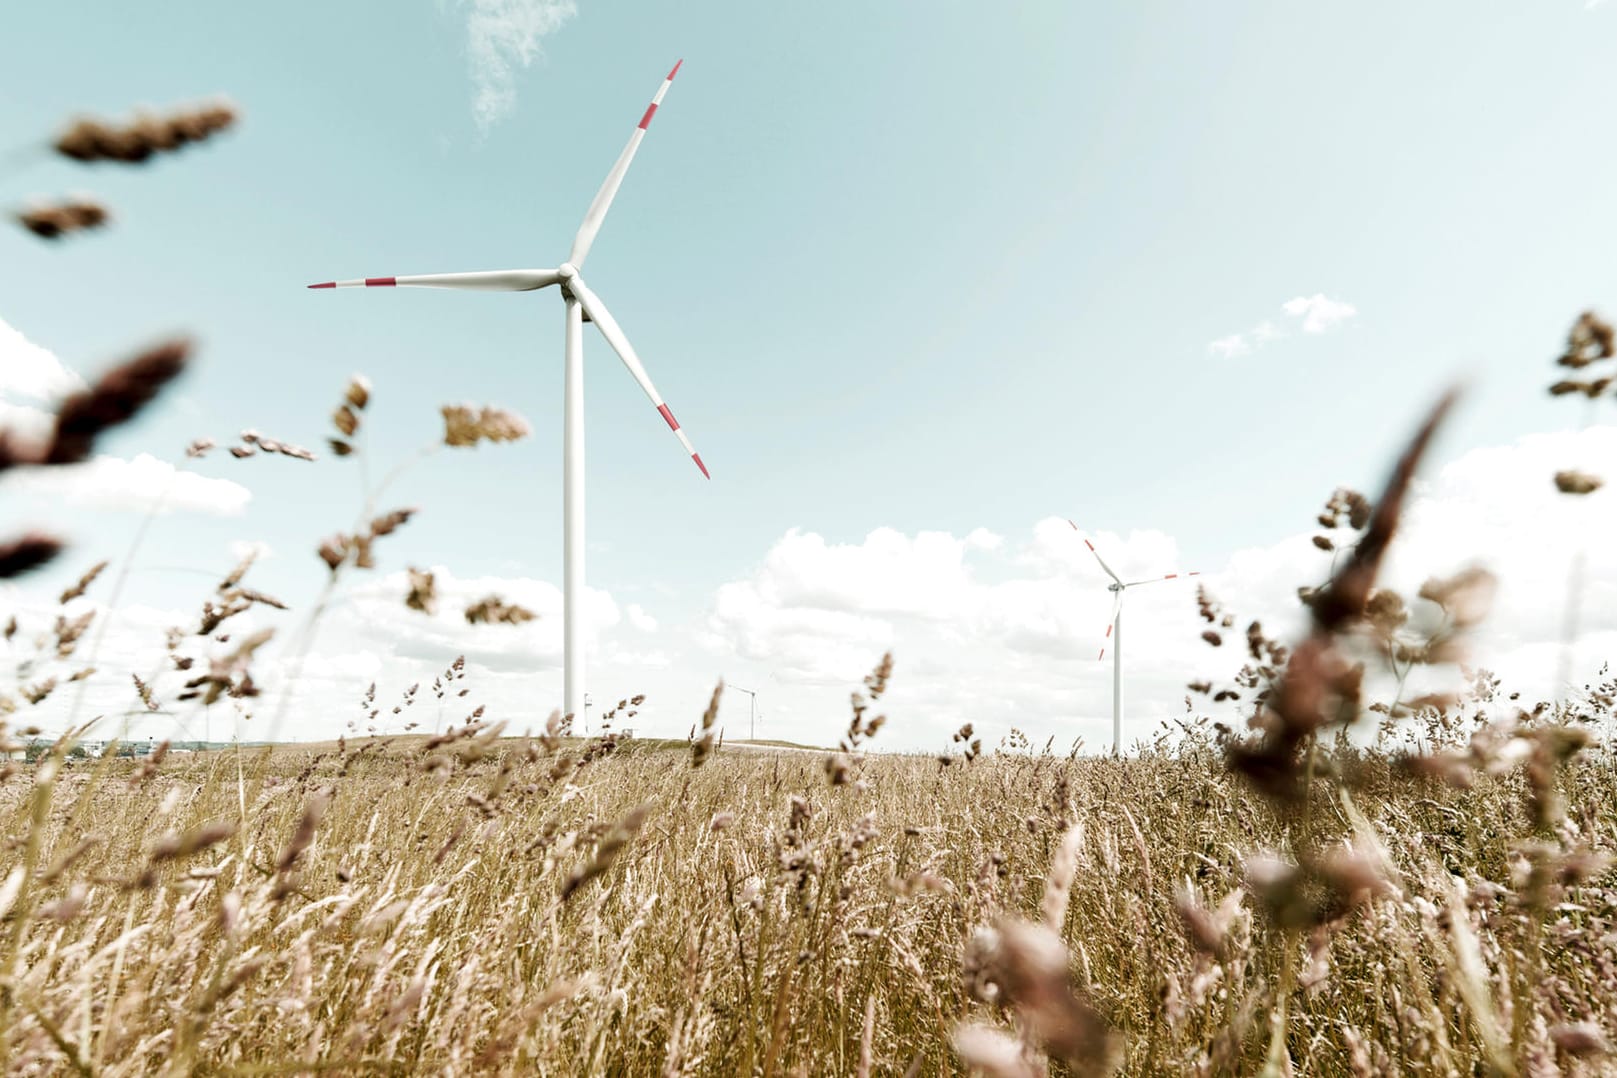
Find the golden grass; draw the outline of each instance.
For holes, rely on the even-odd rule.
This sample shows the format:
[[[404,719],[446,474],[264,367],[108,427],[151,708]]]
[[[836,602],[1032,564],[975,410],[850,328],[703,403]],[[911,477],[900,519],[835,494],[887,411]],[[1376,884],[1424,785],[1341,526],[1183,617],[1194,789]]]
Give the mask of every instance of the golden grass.
[[[14,840],[3,885],[3,1048],[13,1073],[289,1073],[961,1074],[954,1038],[968,1051],[1007,1016],[968,975],[985,930],[1010,916],[1053,924],[1127,1074],[1254,1073],[1266,1060],[1283,967],[1293,968],[1281,1045],[1302,1074],[1484,1073],[1486,1060],[1573,1064],[1569,1049],[1600,1049],[1617,979],[1611,948],[1617,891],[1588,883],[1560,891],[1549,917],[1534,917],[1515,834],[1527,825],[1520,777],[1483,778],[1468,791],[1402,775],[1381,757],[1342,756],[1353,801],[1317,800],[1320,825],[1376,841],[1390,862],[1385,889],[1328,933],[1281,930],[1241,888],[1253,888],[1249,849],[1284,847],[1287,823],[1225,770],[1206,740],[1193,734],[1177,750],[1125,761],[997,754],[946,769],[929,757],[866,757],[852,782],[830,786],[820,755],[720,753],[693,770],[689,750],[617,751],[555,780],[552,755],[469,737],[432,748],[383,740],[341,752],[218,752],[168,760],[147,778],[129,761],[71,764],[50,787],[51,764],[17,773],[0,790]],[[1612,762],[1601,755],[1564,772],[1565,827],[1604,849],[1617,838]]]

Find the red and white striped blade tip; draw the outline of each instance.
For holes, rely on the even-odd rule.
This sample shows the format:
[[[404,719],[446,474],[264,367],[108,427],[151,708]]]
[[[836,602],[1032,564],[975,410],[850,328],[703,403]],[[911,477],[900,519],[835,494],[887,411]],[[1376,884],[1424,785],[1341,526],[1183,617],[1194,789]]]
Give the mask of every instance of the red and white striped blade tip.
[[[340,286],[355,287],[396,287],[397,277],[374,277],[349,281],[333,281],[311,284],[306,287],[312,289],[332,289]]]
[[[1105,652],[1105,648],[1101,648],[1099,653],[1097,657],[1097,661],[1103,660]]]
[[[645,111],[637,127],[643,131],[647,130],[658,109],[663,94],[671,83],[683,62],[681,58],[666,77],[664,84]]]
[[[692,458],[706,478],[711,478],[708,470],[682,430],[668,405],[664,402],[657,404],[657,410],[671,429],[690,453]]]

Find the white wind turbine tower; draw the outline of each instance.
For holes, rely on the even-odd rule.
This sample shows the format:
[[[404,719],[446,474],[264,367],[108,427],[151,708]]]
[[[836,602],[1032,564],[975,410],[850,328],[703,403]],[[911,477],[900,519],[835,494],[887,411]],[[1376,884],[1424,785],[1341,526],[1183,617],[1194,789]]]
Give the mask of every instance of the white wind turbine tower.
[[[1091,541],[1085,536],[1084,542],[1103,570],[1113,581],[1107,587],[1115,596],[1104,640],[1110,641],[1114,656],[1113,687],[1113,755],[1120,755],[1123,707],[1122,646],[1121,616],[1124,594],[1127,589],[1157,582],[1199,575],[1200,572],[1172,573],[1143,580],[1124,582],[1101,557]],[[1097,660],[1103,660],[1107,644],[1103,641]],[[1074,521],[1068,520],[1075,531],[1080,530]]]
[[[706,477],[709,472],[649,377],[629,341],[598,295],[590,290],[579,273],[644,135],[683,60],[669,72],[589,207],[573,241],[567,260],[554,269],[525,269],[340,280],[309,285],[312,289],[352,287],[424,287],[479,291],[528,292],[558,285],[565,304],[564,446],[564,709],[567,716],[583,715],[584,663],[580,618],[584,583],[585,489],[584,481],[583,322],[593,322]]]
[[[749,696],[749,741],[755,740],[756,700],[757,690],[750,690],[730,683],[726,687],[735,691],[745,693]]]

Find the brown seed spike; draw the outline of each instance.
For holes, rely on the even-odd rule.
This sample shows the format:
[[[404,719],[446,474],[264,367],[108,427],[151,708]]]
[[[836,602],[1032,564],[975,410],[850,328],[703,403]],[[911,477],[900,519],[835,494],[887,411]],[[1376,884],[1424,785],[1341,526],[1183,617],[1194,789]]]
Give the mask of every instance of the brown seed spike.
[[[1368,515],[1367,530],[1355,547],[1351,556],[1321,593],[1314,597],[1311,606],[1317,628],[1328,633],[1362,612],[1402,513],[1404,500],[1416,470],[1438,428],[1458,398],[1458,389],[1452,389],[1441,397],[1422,424],[1397,462],[1380,498]]]
[[[84,595],[88,588],[107,567],[109,562],[101,561],[86,571],[76,583],[63,591],[59,598],[59,602],[64,605],[71,601]]]
[[[318,548],[319,557],[327,564],[329,569],[335,572],[347,557],[349,546],[348,537],[339,533],[323,541]]]
[[[60,554],[64,545],[53,537],[35,532],[10,541],[0,541],[0,579],[6,579],[22,575],[48,563]]]
[[[1589,473],[1574,470],[1556,472],[1554,480],[1557,489],[1562,493],[1574,495],[1588,495],[1599,489],[1604,484],[1602,479]]]
[[[171,152],[187,144],[202,141],[233,125],[237,118],[234,106],[221,102],[176,112],[164,118],[141,113],[122,128],[89,118],[77,119],[54,141],[53,148],[62,155],[81,162],[112,161],[128,164],[142,163],[156,153]]]
[[[363,375],[355,374],[351,378],[345,390],[345,399],[348,405],[357,410],[363,410],[367,406],[370,395],[370,383]]]
[[[177,339],[156,346],[107,372],[89,389],[71,395],[60,405],[52,441],[43,462],[52,465],[78,463],[89,459],[95,438],[106,430],[130,420],[167,384],[183,371],[191,348],[189,340]]]
[[[353,437],[358,427],[358,418],[350,406],[345,403],[338,406],[333,412],[332,419],[334,425],[345,437]]]
[[[435,577],[432,572],[419,570],[413,567],[408,567],[409,591],[404,602],[408,608],[429,614],[435,613],[436,603]]]
[[[71,199],[64,202],[36,207],[18,212],[15,217],[22,226],[40,238],[54,240],[74,232],[99,228],[111,220],[110,212],[101,204],[83,199]]]

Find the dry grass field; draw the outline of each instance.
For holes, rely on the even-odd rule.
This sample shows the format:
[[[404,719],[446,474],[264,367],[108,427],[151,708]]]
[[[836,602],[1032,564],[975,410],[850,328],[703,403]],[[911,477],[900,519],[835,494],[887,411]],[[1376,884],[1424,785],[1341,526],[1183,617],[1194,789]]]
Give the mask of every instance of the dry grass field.
[[[11,869],[3,884],[3,1048],[11,1073],[959,1074],[964,1050],[990,1073],[1014,1074],[1055,1073],[1202,1073],[1453,1074],[1597,1072],[1614,1002],[1616,893],[1599,857],[1617,841],[1612,759],[1587,752],[1537,777],[1518,768],[1460,787],[1345,748],[1305,805],[1309,828],[1346,838],[1322,843],[1313,879],[1295,880],[1259,851],[1298,851],[1298,824],[1227,771],[1206,730],[1194,727],[1173,749],[1122,761],[1032,754],[846,757],[838,785],[821,755],[699,752],[597,742],[584,749],[470,733],[435,746],[373,742],[362,750],[213,752],[148,764],[126,760],[29,767],[3,785]],[[1565,728],[1528,723],[1512,740],[1526,765]]]

